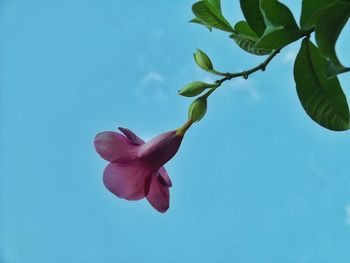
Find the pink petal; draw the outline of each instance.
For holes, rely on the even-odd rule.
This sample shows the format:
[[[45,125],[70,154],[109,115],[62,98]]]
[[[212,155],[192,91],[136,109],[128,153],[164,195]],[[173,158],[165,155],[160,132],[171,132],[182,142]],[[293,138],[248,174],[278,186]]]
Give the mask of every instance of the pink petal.
[[[154,172],[146,168],[140,161],[135,161],[130,163],[110,163],[106,168],[104,172],[103,179],[104,184],[108,190],[117,196],[124,199],[131,200],[138,200],[143,198],[149,193],[150,189],[150,185],[151,181],[150,178]]]
[[[159,170],[159,176],[160,184],[161,182],[164,186],[171,187],[172,187],[172,183],[165,168],[163,167],[162,166]]]
[[[165,186],[160,182],[158,177],[154,175],[153,174],[149,193],[146,197],[150,204],[158,211],[162,213],[164,213],[168,210],[169,206],[170,197],[169,188]]]
[[[96,150],[101,156],[103,158],[108,161],[113,162],[126,162],[131,161],[136,159],[138,154],[139,148],[133,144],[124,136],[116,132],[103,132],[98,134],[97,134],[94,141],[94,145]]]
[[[130,130],[125,128],[119,127],[118,129],[128,138],[130,142],[136,145],[140,145],[145,143],[145,142]]]
[[[183,136],[178,135],[176,131],[171,131],[159,135],[154,138],[146,143],[140,146],[140,153],[141,157],[149,163],[153,168],[158,169],[171,159],[175,155],[179,148],[182,140]]]

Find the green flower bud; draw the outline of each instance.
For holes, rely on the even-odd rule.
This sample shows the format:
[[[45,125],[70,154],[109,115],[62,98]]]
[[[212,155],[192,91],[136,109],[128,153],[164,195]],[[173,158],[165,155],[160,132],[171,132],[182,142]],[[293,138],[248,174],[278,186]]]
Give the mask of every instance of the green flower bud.
[[[206,71],[210,71],[213,70],[213,66],[211,61],[209,57],[202,51],[199,49],[198,48],[194,54],[194,59],[198,66],[204,70]]]
[[[193,122],[199,122],[204,116],[206,112],[207,108],[207,101],[205,97],[200,97],[198,98],[192,102],[191,106],[190,104],[188,115],[189,119],[192,119]]]
[[[178,94],[187,97],[193,97],[198,95],[202,93],[205,89],[217,87],[217,84],[210,84],[199,81],[195,81],[195,82],[190,83],[180,90],[179,89]]]

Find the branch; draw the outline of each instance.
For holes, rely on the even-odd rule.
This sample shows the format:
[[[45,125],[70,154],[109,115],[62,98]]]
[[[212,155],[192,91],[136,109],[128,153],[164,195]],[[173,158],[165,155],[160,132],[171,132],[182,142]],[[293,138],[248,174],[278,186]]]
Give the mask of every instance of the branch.
[[[245,78],[243,79],[248,79],[250,75],[258,71],[265,71],[268,65],[281,50],[282,49],[278,49],[272,52],[264,62],[259,65],[248,70],[236,73],[220,73],[220,75],[226,76],[221,79],[215,81],[215,82],[218,86],[210,90],[205,94],[202,97],[208,98],[211,94],[225,82],[234,78],[241,77]]]
[[[244,79],[248,79],[249,75],[250,75],[260,70],[265,71],[267,66],[280,51],[282,49],[277,49],[262,63],[259,65],[251,69],[237,73],[228,73],[225,77],[220,80],[217,81],[217,83],[221,84],[224,82],[233,78],[239,77],[243,77]]]

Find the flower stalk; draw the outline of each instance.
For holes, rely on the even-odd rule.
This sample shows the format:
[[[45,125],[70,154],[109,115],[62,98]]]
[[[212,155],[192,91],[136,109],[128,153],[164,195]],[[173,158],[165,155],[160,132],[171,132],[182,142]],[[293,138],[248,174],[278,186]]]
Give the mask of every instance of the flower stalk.
[[[192,125],[193,124],[193,120],[190,118],[189,118],[184,125],[176,130],[176,134],[180,136],[184,136],[184,135],[187,131]]]

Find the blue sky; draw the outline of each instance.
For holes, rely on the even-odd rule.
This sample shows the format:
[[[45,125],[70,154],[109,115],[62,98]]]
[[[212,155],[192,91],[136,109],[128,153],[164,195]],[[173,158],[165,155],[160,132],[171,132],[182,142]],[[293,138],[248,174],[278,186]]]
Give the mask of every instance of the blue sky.
[[[129,202],[116,198],[105,189],[102,183],[102,172],[107,163],[94,152],[92,142],[96,132],[114,130],[119,126],[128,127],[144,138],[149,139],[158,134],[179,127],[185,120],[190,100],[176,95],[178,89],[193,80],[215,80],[215,78],[197,69],[191,56],[196,47],[210,55],[218,69],[234,72],[257,65],[263,59],[243,53],[223,32],[211,32],[199,26],[187,23],[192,17],[190,8],[193,1],[179,1],[45,0],[0,0],[0,7],[0,233],[0,263],[73,263],[118,262],[129,263],[186,262],[295,263],[350,262],[350,181],[348,162],[350,137],[349,132],[337,133],[326,130],[312,122],[304,112],[298,100],[292,76],[293,59],[300,43],[288,47],[271,64],[266,73],[256,73],[247,81],[238,79],[226,84],[211,97],[206,117],[188,132],[176,157],[166,166],[173,182],[170,210],[164,215],[157,212],[145,201]],[[232,23],[242,18],[238,1],[222,0],[224,13]],[[350,65],[348,48],[349,30],[348,25],[337,47],[341,58]],[[350,75],[340,77],[345,91],[349,95]],[[299,14],[299,1],[283,1]]]

